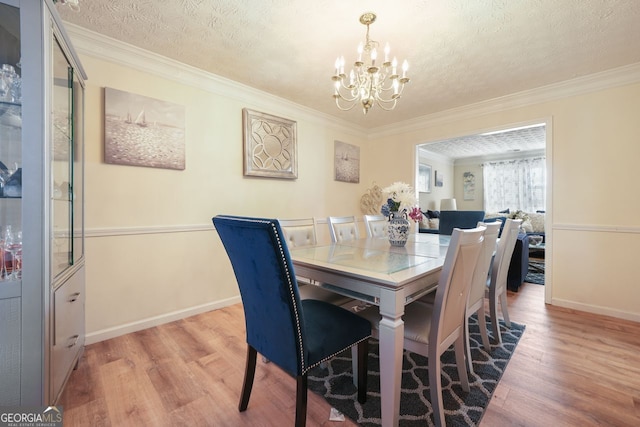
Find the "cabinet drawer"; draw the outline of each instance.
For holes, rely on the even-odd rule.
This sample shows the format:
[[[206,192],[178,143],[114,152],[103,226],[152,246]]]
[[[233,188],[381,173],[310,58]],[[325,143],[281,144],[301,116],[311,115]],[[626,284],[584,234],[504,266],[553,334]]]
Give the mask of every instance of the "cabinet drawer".
[[[56,290],[54,295],[53,316],[54,320],[52,342],[52,377],[53,397],[57,396],[84,344],[85,327],[84,294],[84,267],[72,276],[61,286]]]

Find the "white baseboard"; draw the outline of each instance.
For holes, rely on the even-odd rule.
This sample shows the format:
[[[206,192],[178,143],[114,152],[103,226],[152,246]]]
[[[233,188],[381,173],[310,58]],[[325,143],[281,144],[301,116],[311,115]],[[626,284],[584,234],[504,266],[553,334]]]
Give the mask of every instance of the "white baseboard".
[[[552,298],[552,305],[581,311],[595,314],[604,315],[612,317],[636,322],[640,322],[640,314],[636,313],[613,309],[605,307],[588,304],[579,303],[572,301],[562,299]]]
[[[89,333],[85,336],[85,345],[91,344],[120,336],[185,318],[202,313],[230,306],[241,302],[240,296],[234,297],[205,304],[178,311],[168,313],[134,322]]]

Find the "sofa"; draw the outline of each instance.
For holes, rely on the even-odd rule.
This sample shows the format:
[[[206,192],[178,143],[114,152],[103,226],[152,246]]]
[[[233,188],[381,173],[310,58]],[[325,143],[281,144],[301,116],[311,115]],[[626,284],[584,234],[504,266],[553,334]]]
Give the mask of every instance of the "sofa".
[[[419,233],[451,234],[454,225],[461,228],[474,228],[478,221],[490,222],[500,221],[504,224],[507,219],[521,219],[523,222],[521,226],[521,232],[517,238],[509,269],[507,280],[507,285],[510,290],[517,292],[527,276],[529,261],[529,244],[539,237],[532,236],[541,236],[544,243],[545,233],[544,227],[545,217],[545,211],[530,213],[517,210],[512,212],[508,209],[503,211],[492,213],[481,211],[423,211],[423,219],[419,224]]]
[[[424,222],[420,228],[419,226],[419,231],[425,233],[430,233],[451,235],[454,227],[466,229],[469,228],[474,228],[478,222],[483,220],[485,216],[485,211],[470,211],[456,210],[454,211],[441,211],[437,213],[438,224],[437,228],[423,228]]]

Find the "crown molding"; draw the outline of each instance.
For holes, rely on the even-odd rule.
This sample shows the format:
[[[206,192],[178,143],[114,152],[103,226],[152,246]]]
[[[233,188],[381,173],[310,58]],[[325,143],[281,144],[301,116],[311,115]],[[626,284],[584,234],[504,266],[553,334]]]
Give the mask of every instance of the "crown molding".
[[[561,82],[427,115],[386,126],[368,129],[277,96],[196,68],[95,32],[65,21],[64,26],[73,41],[75,49],[80,54],[110,61],[137,70],[154,74],[170,80],[236,100],[252,108],[277,110],[279,114],[285,114],[291,117],[299,117],[322,126],[329,126],[351,135],[371,140],[420,130],[437,125],[445,124],[511,109],[528,106],[640,82],[640,63],[633,64]]]
[[[404,133],[418,131],[428,127],[446,124],[476,117],[495,113],[510,109],[514,109],[570,97],[577,96],[621,86],[640,82],[640,62],[629,65],[560,82],[472,104],[427,115],[397,123],[372,129],[369,133],[369,138],[378,138],[392,136]]]
[[[454,159],[444,155],[430,151],[427,149],[419,146],[419,156],[420,160],[433,161],[438,161],[438,162],[450,165],[454,165],[455,163]]]
[[[248,107],[264,110],[277,111],[278,115],[285,115],[294,120],[302,118],[307,121],[323,126],[330,127],[355,136],[366,139],[368,135],[367,129],[299,104],[290,101],[272,94],[202,70],[87,29],[65,21],[64,26],[71,39],[76,50],[80,54],[111,62],[143,72],[150,73],[175,82],[203,90],[238,101]]]

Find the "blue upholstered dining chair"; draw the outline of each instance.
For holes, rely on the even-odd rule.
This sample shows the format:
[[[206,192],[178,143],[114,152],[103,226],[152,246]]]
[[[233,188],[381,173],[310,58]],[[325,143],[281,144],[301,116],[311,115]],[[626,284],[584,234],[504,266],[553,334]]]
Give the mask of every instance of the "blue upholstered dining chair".
[[[258,352],[297,379],[296,406],[296,426],[304,426],[306,422],[307,390],[307,375],[309,370],[345,350],[357,345],[358,353],[358,402],[365,403],[366,397],[368,340],[371,334],[371,326],[368,321],[342,308],[326,302],[312,299],[300,300],[295,272],[278,220],[217,215],[213,222],[231,262],[239,287],[245,314],[246,336],[248,346],[245,375],[238,411],[243,411],[247,408],[252,388]]]

